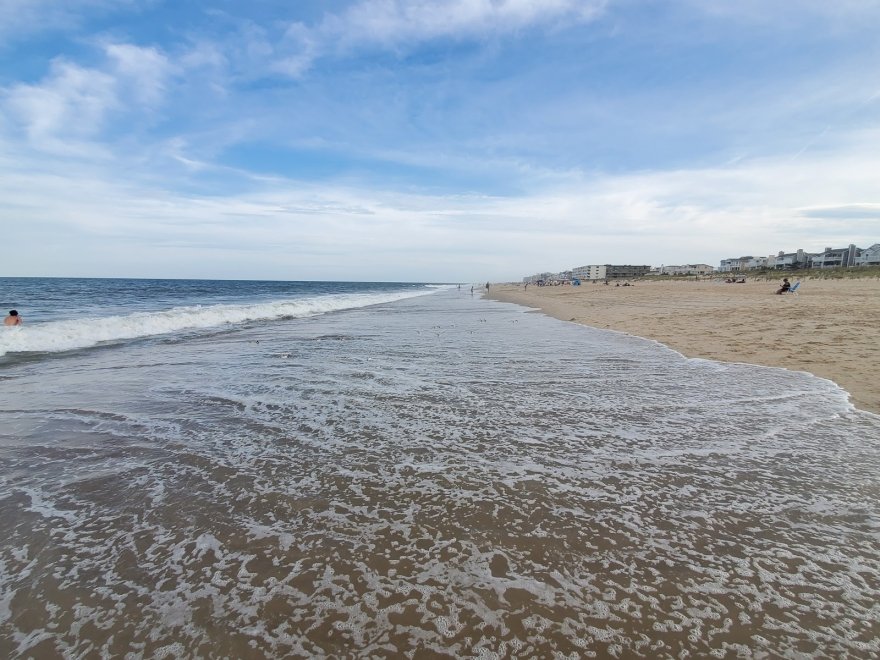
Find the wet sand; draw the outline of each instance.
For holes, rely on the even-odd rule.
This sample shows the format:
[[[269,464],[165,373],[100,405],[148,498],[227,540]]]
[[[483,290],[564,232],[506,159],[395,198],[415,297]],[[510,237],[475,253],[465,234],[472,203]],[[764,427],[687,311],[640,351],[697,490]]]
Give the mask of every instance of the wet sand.
[[[587,283],[580,286],[529,287],[527,291],[520,285],[497,285],[492,287],[489,298],[536,308],[553,317],[599,328],[612,329],[658,341],[690,357],[758,364],[808,372],[833,381],[849,392],[855,407],[880,415],[880,292],[880,279],[804,280],[797,295],[773,295],[778,285],[775,281],[749,281],[744,284],[728,284],[721,281],[639,282],[631,287]]]

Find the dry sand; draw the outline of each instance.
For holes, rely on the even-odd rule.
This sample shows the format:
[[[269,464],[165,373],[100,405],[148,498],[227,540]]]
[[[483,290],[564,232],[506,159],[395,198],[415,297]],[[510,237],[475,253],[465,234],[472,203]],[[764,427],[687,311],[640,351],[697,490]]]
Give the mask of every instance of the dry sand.
[[[880,279],[839,280],[804,279],[797,295],[774,295],[778,283],[767,281],[750,281],[744,284],[727,284],[720,281],[640,281],[631,287],[595,284],[549,287],[498,285],[491,287],[490,298],[537,308],[550,316],[600,328],[606,328],[656,340],[690,357],[765,365],[807,372],[832,380],[849,392],[854,406],[880,415]]]

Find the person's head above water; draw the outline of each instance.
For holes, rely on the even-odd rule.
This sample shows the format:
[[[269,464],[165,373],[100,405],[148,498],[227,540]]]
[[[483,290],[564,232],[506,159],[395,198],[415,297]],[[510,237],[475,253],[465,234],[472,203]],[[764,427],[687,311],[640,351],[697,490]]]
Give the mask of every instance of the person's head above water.
[[[10,316],[18,316],[18,311],[16,310],[10,310],[9,313]]]

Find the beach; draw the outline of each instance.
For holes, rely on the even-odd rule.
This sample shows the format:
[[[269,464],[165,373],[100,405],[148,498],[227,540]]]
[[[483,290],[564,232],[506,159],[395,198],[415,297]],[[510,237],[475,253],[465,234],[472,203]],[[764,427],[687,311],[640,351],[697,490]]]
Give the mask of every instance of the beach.
[[[0,282],[12,300],[28,300],[25,324],[0,333],[0,658],[388,657],[531,658],[879,657],[876,605],[880,598],[877,531],[880,417],[854,408],[841,387],[809,373],[720,361],[689,359],[658,342],[567,322],[576,316],[595,322],[596,311],[569,312],[565,321],[448,285],[376,283],[15,278]],[[653,301],[658,313],[684,306],[663,290],[638,283],[635,287],[559,287],[527,292],[550,301],[582,300]],[[804,311],[819,287],[806,282],[800,298],[753,294],[756,307]],[[709,310],[752,286],[698,284],[690,295]],[[618,309],[619,317],[638,316],[638,306]],[[99,309],[104,316],[82,317],[83,309]]]
[[[496,285],[491,288],[489,298],[536,308],[555,318],[600,328],[615,330],[661,342],[688,357],[771,366],[806,372],[832,380],[850,393],[852,404],[863,410],[880,414],[880,381],[876,376],[880,367],[880,280],[866,278],[833,280],[804,279],[797,295],[773,295],[779,284],[775,281],[748,281],[743,284],[729,284],[719,280],[639,281],[630,287],[587,283],[580,286],[548,286]]]

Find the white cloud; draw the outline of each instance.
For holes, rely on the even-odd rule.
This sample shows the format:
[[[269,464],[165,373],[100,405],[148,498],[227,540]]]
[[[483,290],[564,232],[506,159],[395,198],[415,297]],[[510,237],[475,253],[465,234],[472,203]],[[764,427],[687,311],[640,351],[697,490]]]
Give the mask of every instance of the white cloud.
[[[365,47],[375,47],[395,50],[439,38],[470,39],[507,34],[535,26],[549,26],[594,20],[603,10],[607,0],[360,0],[337,14],[327,14],[319,24],[311,26],[298,22],[290,23],[282,38],[276,44],[260,43],[271,50],[273,71],[296,77],[305,72],[317,58],[331,51]]]
[[[41,83],[36,85],[20,84],[13,86],[3,94],[4,107],[22,125],[33,143],[47,145],[56,141],[63,135],[81,138],[92,136],[100,129],[108,112],[118,106],[114,77],[98,70],[84,68],[61,59],[56,59],[51,64],[49,73]]]
[[[328,19],[322,28],[327,32],[338,35],[349,42],[389,44],[445,37],[463,37],[513,31],[532,25],[553,23],[564,19],[585,20],[593,18],[605,3],[573,0],[362,0],[337,17]]]
[[[165,84],[173,70],[166,57],[153,48],[143,48],[126,44],[107,44],[104,49],[107,59],[103,68],[86,68],[59,57],[53,60],[45,77],[36,84],[20,83],[0,91],[0,113],[6,116],[4,124],[22,128],[31,145],[44,151],[61,152],[90,149],[86,142],[99,136],[112,115],[119,113],[141,114],[160,103],[165,95]]]
[[[131,98],[138,103],[158,104],[163,98],[166,90],[166,82],[174,71],[166,56],[154,48],[148,47],[140,47],[129,44],[108,44],[104,49],[112,65],[112,69],[116,75],[118,87],[124,86]]]

